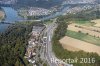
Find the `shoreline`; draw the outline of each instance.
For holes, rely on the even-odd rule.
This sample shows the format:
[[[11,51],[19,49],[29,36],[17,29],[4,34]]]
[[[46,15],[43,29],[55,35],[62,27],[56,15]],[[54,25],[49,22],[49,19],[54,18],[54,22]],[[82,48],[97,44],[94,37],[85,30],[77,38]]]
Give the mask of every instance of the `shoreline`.
[[[6,20],[5,19],[6,16],[5,12],[1,6],[0,13],[0,21]]]

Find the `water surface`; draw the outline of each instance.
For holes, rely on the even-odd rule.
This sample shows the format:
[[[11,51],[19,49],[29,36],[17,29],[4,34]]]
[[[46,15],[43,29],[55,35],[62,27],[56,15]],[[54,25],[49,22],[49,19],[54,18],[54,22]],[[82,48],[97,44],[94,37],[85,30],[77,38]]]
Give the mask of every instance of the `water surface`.
[[[2,7],[4,11],[6,16],[4,21],[7,21],[9,23],[13,23],[18,20],[22,20],[23,18],[19,16],[18,15],[17,11],[10,7]],[[8,28],[9,24],[0,24],[0,32],[2,32],[6,30]]]

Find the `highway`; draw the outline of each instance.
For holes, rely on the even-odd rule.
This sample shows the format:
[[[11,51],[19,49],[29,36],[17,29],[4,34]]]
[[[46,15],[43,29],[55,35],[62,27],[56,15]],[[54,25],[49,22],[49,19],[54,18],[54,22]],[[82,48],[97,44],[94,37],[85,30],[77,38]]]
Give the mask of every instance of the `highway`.
[[[70,65],[64,62],[63,62],[57,58],[52,50],[52,39],[54,32],[54,31],[57,27],[57,24],[55,23],[57,19],[55,19],[54,18],[53,23],[49,24],[46,29],[45,32],[46,41],[44,45],[45,45],[44,53],[44,57],[47,62],[48,62],[49,66],[59,66],[59,62],[61,65],[60,61],[61,62],[65,65],[63,66],[72,66],[74,65]],[[57,59],[58,62],[56,62]],[[53,62],[53,60],[54,60],[54,61]]]
[[[53,34],[54,31],[57,26],[56,22],[55,24],[56,19],[55,19],[52,24],[51,24],[47,26],[47,31],[46,29],[47,34],[46,47],[46,56],[45,54],[46,58],[46,59],[49,65],[52,66],[57,66],[57,64],[52,62],[51,63],[51,59],[55,57],[52,51],[52,45],[51,41]]]

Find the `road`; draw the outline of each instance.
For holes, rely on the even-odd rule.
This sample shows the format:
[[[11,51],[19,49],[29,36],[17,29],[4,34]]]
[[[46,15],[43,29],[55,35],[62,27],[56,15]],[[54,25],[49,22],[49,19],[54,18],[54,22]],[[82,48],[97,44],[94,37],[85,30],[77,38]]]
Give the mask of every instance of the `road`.
[[[54,22],[47,27],[47,39],[46,43],[47,41],[46,48],[46,58],[50,66],[57,66],[57,64],[52,62],[51,63],[51,59],[55,57],[52,51],[52,45],[51,41],[53,34],[54,31],[57,26],[55,23],[56,20],[54,20]]]
[[[59,63],[56,62],[56,59],[58,61],[62,61],[57,58],[52,50],[52,38],[55,28],[56,30],[57,24],[55,23],[57,19],[55,19],[54,18],[53,23],[49,24],[46,29],[45,33],[46,41],[44,45],[45,45],[44,56],[45,60],[48,62],[49,66],[59,66]],[[64,66],[73,66],[71,65],[64,63]],[[53,60],[54,58],[54,62]]]
[[[16,21],[0,21],[0,24],[15,24],[15,22],[40,22],[42,20],[18,20]]]

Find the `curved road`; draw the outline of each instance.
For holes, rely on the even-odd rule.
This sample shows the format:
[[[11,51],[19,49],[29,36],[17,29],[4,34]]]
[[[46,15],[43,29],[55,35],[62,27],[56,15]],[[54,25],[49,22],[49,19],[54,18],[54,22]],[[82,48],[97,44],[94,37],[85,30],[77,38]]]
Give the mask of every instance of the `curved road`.
[[[54,19],[52,24],[51,22],[51,24],[47,26],[46,31],[46,37],[47,37],[45,50],[46,50],[45,54],[45,58],[47,61],[49,65],[50,66],[59,66],[59,63],[61,60],[58,59],[55,55],[52,50],[52,42],[51,42],[54,30],[57,28],[57,24],[55,23],[57,19]],[[66,64],[65,62],[61,62],[65,65],[63,66],[74,66],[72,65]],[[58,60],[59,62],[57,64],[57,62]],[[53,62],[53,60],[54,60],[54,61]],[[56,60],[57,60],[57,61],[56,61]]]

